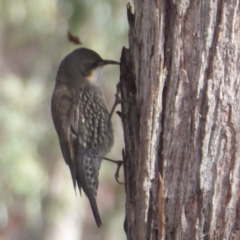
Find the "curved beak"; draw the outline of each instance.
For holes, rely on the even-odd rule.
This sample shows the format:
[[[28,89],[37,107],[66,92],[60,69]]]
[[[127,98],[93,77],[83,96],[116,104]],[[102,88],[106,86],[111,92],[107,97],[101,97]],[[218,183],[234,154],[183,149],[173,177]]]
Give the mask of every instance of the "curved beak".
[[[110,60],[104,60],[102,61],[97,64],[98,66],[102,66],[110,64],[115,65],[119,65],[120,63],[116,61]]]

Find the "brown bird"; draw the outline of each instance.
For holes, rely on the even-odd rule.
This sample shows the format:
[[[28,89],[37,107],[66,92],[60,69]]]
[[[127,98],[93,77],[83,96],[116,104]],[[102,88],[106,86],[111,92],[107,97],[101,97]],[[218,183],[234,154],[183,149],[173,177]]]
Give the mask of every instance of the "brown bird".
[[[95,52],[89,49],[84,48],[80,48],[75,50],[65,57],[60,64],[56,78],[56,83],[52,98],[51,108],[53,121],[58,135],[63,157],[70,170],[74,187],[75,189],[77,183],[79,190],[83,189],[90,202],[92,210],[97,225],[99,228],[102,224],[96,201],[96,197],[98,186],[98,179],[99,171],[102,159],[108,152],[112,146],[114,139],[112,127],[104,98],[101,89],[97,86],[96,81],[98,80],[101,69],[108,64],[119,64],[118,62],[109,60],[104,60]]]

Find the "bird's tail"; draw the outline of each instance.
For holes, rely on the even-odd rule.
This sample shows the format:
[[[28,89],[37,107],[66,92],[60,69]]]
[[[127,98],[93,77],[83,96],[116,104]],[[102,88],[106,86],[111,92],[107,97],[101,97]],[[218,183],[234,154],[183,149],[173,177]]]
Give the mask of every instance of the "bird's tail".
[[[96,198],[97,191],[98,185],[98,167],[96,167],[98,162],[97,163],[98,160],[95,155],[89,152],[84,151],[82,151],[78,153],[77,160],[77,172],[76,176],[79,189],[83,189],[89,200],[91,207],[97,226],[100,227],[102,224],[97,205]]]

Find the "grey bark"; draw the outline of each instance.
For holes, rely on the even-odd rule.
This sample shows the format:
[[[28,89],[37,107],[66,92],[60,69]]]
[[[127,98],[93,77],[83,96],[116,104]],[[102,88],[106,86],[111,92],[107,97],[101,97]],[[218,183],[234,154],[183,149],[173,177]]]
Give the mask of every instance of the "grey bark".
[[[175,1],[167,0],[148,1],[144,0],[134,0],[134,12],[128,4],[129,38],[129,49],[124,48],[122,52],[121,65],[121,97],[128,101],[123,103],[121,116],[124,130],[125,148],[123,153],[126,188],[126,214],[125,229],[128,240],[179,239],[240,239],[240,106],[239,77],[240,61],[240,11],[239,0],[210,0],[206,1],[194,0],[190,1],[184,0]]]

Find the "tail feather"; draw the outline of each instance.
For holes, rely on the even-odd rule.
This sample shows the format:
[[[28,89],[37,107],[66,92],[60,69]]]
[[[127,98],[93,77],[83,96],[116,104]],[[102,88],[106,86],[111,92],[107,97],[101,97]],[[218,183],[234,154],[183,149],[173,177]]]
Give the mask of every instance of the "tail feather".
[[[93,165],[93,160],[94,162],[93,156],[89,153],[84,152],[79,152],[77,156],[77,172],[76,176],[77,182],[80,192],[82,188],[89,200],[90,204],[97,226],[99,227],[103,224],[102,223],[98,209],[96,199],[96,195],[98,184],[98,171],[96,174],[96,169]]]
[[[102,223],[98,209],[96,199],[94,195],[92,194],[91,193],[88,197],[90,202],[91,207],[95,220],[96,223],[98,227],[101,227],[102,225]]]

